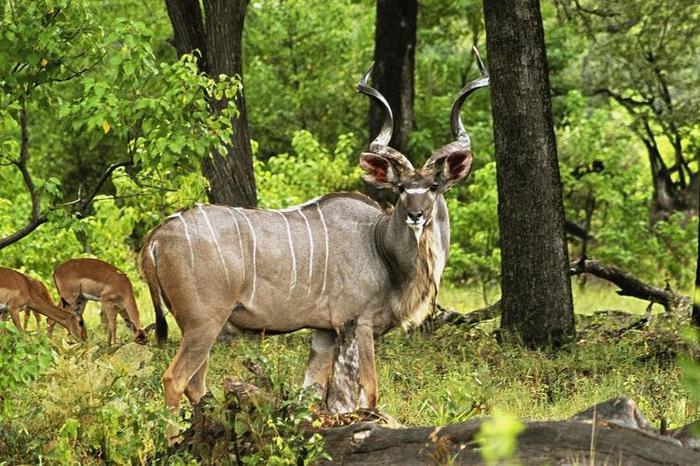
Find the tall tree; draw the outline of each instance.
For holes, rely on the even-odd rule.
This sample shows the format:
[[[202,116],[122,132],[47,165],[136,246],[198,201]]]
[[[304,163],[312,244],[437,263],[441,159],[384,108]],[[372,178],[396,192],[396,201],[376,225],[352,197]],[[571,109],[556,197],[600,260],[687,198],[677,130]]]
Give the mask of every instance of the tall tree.
[[[375,64],[373,72],[374,86],[387,100],[394,114],[395,127],[390,145],[404,154],[408,154],[408,139],[413,126],[414,72],[418,0],[377,0],[374,60]],[[374,138],[380,131],[383,121],[383,114],[379,106],[371,105],[369,116],[370,139]]]
[[[190,53],[198,49],[200,55],[198,66],[205,73],[216,80],[220,74],[243,77],[242,42],[247,0],[203,0],[200,7],[200,0],[166,0],[167,9],[173,28],[175,46],[179,55]],[[224,155],[214,150],[210,158],[204,158],[202,170],[211,185],[208,194],[210,202],[247,207],[257,206],[257,196],[253,171],[252,156],[244,95],[242,90],[233,100],[239,114],[232,119],[233,135]],[[218,112],[229,104],[226,98],[211,101],[211,107],[214,112]]]
[[[499,203],[498,207],[502,264],[502,329],[519,335],[528,346],[558,345],[574,335],[573,305],[569,275],[562,191],[551,112],[551,100],[542,19],[538,0],[483,0],[488,54],[491,71],[491,99],[494,125]]]

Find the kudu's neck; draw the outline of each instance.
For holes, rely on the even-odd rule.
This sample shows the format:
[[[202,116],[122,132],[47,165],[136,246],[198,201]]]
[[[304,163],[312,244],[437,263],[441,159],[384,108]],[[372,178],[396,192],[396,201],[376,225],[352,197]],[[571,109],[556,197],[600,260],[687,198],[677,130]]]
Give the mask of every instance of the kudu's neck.
[[[446,203],[443,196],[439,195],[435,203],[430,221],[425,226],[419,239],[412,229],[406,224],[407,213],[404,207],[399,203],[391,214],[382,218],[377,226],[376,235],[376,240],[378,248],[385,261],[390,273],[392,283],[395,287],[402,288],[410,284],[415,279],[418,269],[423,266],[423,262],[428,259],[426,255],[426,243],[432,242],[432,235],[442,235],[445,229],[449,229]]]

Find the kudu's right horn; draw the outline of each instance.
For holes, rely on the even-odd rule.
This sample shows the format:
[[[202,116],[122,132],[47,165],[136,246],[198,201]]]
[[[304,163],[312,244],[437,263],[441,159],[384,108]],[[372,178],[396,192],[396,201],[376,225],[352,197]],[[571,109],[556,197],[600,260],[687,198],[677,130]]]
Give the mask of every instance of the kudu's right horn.
[[[376,154],[392,160],[412,170],[414,169],[411,163],[403,154],[388,146],[393,133],[393,114],[390,105],[381,93],[367,84],[373,70],[374,62],[372,62],[363,77],[359,82],[356,88],[357,92],[364,94],[376,100],[380,105],[384,115],[384,119],[382,127],[379,133],[369,145],[370,151]]]

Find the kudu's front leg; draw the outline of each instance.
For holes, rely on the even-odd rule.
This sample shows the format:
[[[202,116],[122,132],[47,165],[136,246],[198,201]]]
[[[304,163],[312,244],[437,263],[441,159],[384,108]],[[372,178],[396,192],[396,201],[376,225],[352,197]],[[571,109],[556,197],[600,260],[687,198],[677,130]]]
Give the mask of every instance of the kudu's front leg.
[[[363,394],[366,401],[366,406],[373,409],[376,405],[377,397],[377,379],[374,361],[374,340],[373,325],[365,323],[358,323],[356,334],[359,357],[359,375],[361,388],[360,399],[360,405],[364,406]]]
[[[308,364],[304,380],[304,387],[315,387],[317,394],[325,401],[328,384],[337,347],[337,336],[335,330],[315,330],[312,339]]]

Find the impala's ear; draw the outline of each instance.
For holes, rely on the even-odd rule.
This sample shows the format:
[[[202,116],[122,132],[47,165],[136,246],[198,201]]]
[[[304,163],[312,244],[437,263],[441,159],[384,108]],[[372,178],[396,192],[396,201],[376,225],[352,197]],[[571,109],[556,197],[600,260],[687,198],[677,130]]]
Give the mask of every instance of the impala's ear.
[[[372,153],[362,153],[360,157],[360,165],[367,173],[363,175],[363,179],[377,188],[389,188],[399,181],[396,171],[388,159]]]
[[[452,150],[441,150],[430,159],[423,168],[432,171],[436,181],[441,182],[446,189],[464,180],[470,171],[473,159],[470,149],[460,148]]]

